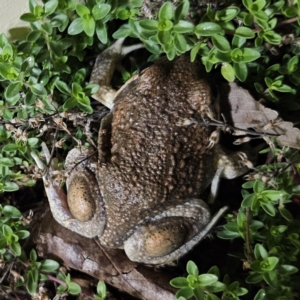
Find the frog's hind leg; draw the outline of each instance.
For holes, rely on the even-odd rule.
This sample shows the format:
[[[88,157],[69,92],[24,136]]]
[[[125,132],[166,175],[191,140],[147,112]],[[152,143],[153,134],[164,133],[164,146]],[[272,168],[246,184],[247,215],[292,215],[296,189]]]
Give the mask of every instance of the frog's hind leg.
[[[205,202],[199,199],[191,199],[187,202],[170,209],[164,212],[160,215],[152,219],[145,224],[141,224],[127,240],[124,244],[124,249],[128,257],[133,261],[142,262],[148,264],[167,264],[179,258],[195,246],[212,228],[227,208],[222,209],[211,219],[209,210]]]
[[[116,92],[110,85],[111,80],[114,72],[123,57],[129,53],[140,48],[145,47],[141,44],[129,46],[123,46],[124,39],[119,39],[112,45],[100,54],[97,58],[95,62],[94,67],[90,79],[90,84],[99,84],[100,88],[92,97],[96,100],[100,102],[108,108],[112,109],[115,96]]]
[[[95,188],[93,192],[80,187],[97,186],[96,182],[93,184],[94,177],[88,176],[86,172],[93,173],[88,170],[86,171],[85,163],[92,165],[91,160],[96,160],[91,156],[94,151],[92,148],[82,147],[78,147],[69,152],[66,162],[66,169],[73,170],[67,178],[68,194],[67,196],[63,188],[54,183],[54,176],[56,169],[54,165],[49,165],[48,172],[44,171],[43,180],[51,211],[54,218],[59,224],[81,235],[88,237],[93,237],[99,235],[103,230],[105,219],[105,213],[101,199],[100,191]],[[46,145],[42,142],[42,148],[48,164],[50,164],[50,154]],[[44,165],[35,153],[31,153],[39,168],[43,170],[46,169]]]

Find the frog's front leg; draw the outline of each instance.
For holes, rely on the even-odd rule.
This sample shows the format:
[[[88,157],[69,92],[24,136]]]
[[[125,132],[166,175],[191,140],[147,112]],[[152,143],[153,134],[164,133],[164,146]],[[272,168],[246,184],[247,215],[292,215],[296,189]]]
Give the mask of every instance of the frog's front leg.
[[[92,95],[93,98],[109,108],[112,109],[115,96],[116,92],[110,85],[111,79],[115,70],[117,66],[120,62],[123,57],[132,51],[136,50],[140,48],[145,47],[141,44],[129,46],[123,46],[124,39],[119,39],[113,44],[99,55],[96,60],[93,69],[90,79],[90,84],[99,84],[100,88],[96,94]]]
[[[81,235],[88,237],[93,237],[99,235],[103,229],[105,221],[105,213],[103,208],[96,178],[91,169],[86,169],[87,164],[92,165],[92,162],[97,160],[92,155],[95,150],[85,147],[76,148],[69,152],[66,161],[66,168],[69,173],[67,180],[68,195],[65,193],[63,188],[55,185],[53,178],[53,174],[56,168],[50,165],[47,173],[44,174],[43,179],[51,211],[54,218],[59,224]],[[47,147],[43,142],[42,147],[48,165],[50,160],[50,154]],[[32,155],[40,169],[44,169],[45,167],[36,154],[32,153]]]

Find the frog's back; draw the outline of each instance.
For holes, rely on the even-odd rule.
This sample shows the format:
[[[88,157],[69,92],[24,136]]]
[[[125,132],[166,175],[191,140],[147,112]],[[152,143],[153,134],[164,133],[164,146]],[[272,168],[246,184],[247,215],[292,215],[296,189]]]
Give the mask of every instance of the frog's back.
[[[179,124],[184,119],[193,119],[201,121],[208,106],[212,110],[212,100],[209,85],[204,78],[206,74],[200,66],[190,62],[188,57],[183,56],[171,62],[165,58],[161,59],[152,66],[142,72],[137,78],[121,91],[115,100],[113,114],[111,142],[112,146],[110,159],[101,170],[101,188],[104,195],[108,223],[101,238],[102,242],[110,246],[120,246],[137,224],[153,217],[168,208],[184,203],[188,199],[199,196],[204,190],[212,179],[214,173],[212,160],[213,150],[208,148],[208,139],[213,129],[208,126],[195,125],[184,126]]]

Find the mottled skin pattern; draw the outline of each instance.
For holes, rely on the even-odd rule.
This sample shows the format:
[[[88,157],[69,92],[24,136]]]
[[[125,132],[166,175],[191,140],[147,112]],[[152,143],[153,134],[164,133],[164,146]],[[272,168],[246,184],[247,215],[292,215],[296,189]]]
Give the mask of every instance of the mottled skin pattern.
[[[189,199],[200,195],[211,181],[215,171],[212,166],[213,157],[213,150],[207,148],[209,137],[212,131],[212,127],[195,125],[187,126],[179,126],[175,125],[183,118],[194,119],[201,121],[204,115],[204,109],[211,105],[212,98],[208,84],[203,78],[203,69],[198,65],[190,62],[188,57],[183,56],[175,61],[171,62],[164,58],[160,60],[154,65],[142,72],[139,77],[122,90],[115,100],[113,114],[111,140],[111,151],[100,165],[99,174],[101,184],[100,189],[104,196],[106,215],[106,225],[101,237],[101,242],[111,247],[120,247],[139,223],[147,221],[152,217],[177,204],[182,204]]]
[[[164,264],[176,260],[198,243],[211,229],[225,210],[221,209],[215,217],[211,218],[208,205],[201,199],[201,195],[211,182],[220,177],[233,178],[242,174],[246,171],[245,167],[240,168],[237,152],[233,155],[223,151],[219,145],[209,141],[214,128],[210,126],[190,124],[186,125],[185,121],[191,119],[202,122],[208,119],[218,119],[217,103],[212,96],[206,73],[200,64],[191,63],[188,56],[182,56],[171,62],[164,58],[159,59],[156,63],[130,79],[117,93],[109,85],[113,70],[124,53],[122,46],[122,40],[118,40],[97,58],[90,82],[100,83],[100,91],[93,97],[111,108],[111,112],[101,120],[97,152],[93,148],[77,147],[70,151],[67,157],[65,167],[69,175],[66,182],[68,195],[64,195],[62,190],[54,186],[51,181],[52,168],[48,178],[44,177],[44,181],[49,183],[45,186],[53,215],[60,224],[86,237],[99,237],[101,244],[115,248],[123,248],[130,260],[151,264]],[[50,158],[50,154],[45,151],[46,157]]]

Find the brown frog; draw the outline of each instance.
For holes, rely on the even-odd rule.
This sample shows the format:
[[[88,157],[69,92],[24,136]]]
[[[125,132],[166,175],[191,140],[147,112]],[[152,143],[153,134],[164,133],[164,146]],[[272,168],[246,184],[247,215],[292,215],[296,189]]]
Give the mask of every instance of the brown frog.
[[[216,143],[209,141],[214,130],[213,126],[200,126],[196,124],[185,125],[183,120],[195,120],[201,122],[210,119],[218,119],[217,102],[212,95],[209,83],[205,79],[207,75],[200,64],[190,62],[189,56],[182,56],[172,61],[162,58],[132,78],[117,93],[108,86],[116,64],[122,56],[122,42],[118,41],[99,56],[95,65],[91,81],[99,83],[101,87],[96,97],[111,108],[111,112],[102,119],[98,142],[98,158],[93,148],[79,147],[69,152],[66,161],[66,169],[69,173],[67,180],[67,199],[61,190],[52,184],[50,171],[50,180],[45,177],[47,191],[51,209],[56,220],[64,226],[82,235],[89,237],[98,236],[104,246],[115,248],[123,248],[130,260],[151,264],[162,264],[170,262],[183,255],[202,239],[215,223],[224,210],[220,211],[215,217],[211,218],[209,207],[200,197],[215,177],[235,178],[248,169],[240,164],[239,153],[228,154]]]

